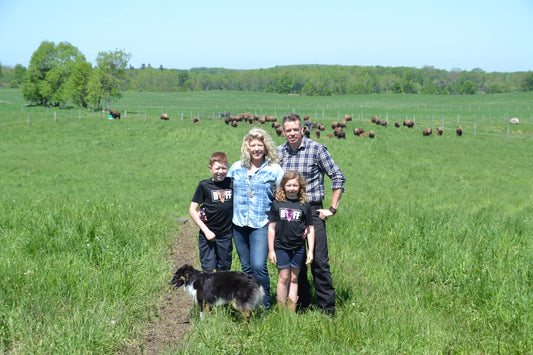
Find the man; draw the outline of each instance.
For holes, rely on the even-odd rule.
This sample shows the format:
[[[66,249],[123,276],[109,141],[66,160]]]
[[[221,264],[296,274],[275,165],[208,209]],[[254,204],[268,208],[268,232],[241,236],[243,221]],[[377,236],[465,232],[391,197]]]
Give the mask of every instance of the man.
[[[315,230],[315,241],[314,260],[311,266],[318,306],[320,310],[329,315],[333,315],[335,311],[335,291],[332,282],[329,260],[325,220],[335,214],[344,189],[345,178],[340,169],[336,164],[325,146],[303,136],[303,129],[300,116],[296,114],[288,114],[283,117],[283,131],[287,142],[277,147],[277,152],[280,163],[284,171],[296,170],[305,178],[307,186],[307,199],[313,208],[313,223]],[[307,278],[307,268],[305,264],[299,275],[299,296],[300,308],[307,308],[311,302],[310,284]],[[324,174],[332,180],[332,192],[330,208],[324,209],[323,202],[325,193],[324,182]]]

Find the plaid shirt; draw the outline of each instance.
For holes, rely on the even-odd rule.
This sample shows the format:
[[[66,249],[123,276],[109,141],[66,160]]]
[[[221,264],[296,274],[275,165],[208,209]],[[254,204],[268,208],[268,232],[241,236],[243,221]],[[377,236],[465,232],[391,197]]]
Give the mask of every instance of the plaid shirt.
[[[269,164],[265,161],[250,179],[248,176],[248,167],[242,165],[241,161],[237,161],[231,167],[228,172],[227,176],[233,178],[234,197],[233,222],[235,225],[243,227],[260,228],[264,226],[268,223],[268,217],[270,210],[271,204],[275,197],[275,190],[279,185],[283,176],[283,170],[279,164]]]
[[[327,175],[332,181],[332,189],[342,189],[344,192],[344,184],[346,180],[340,169],[336,164],[325,146],[303,136],[302,141],[297,150],[292,150],[287,142],[277,147],[277,153],[280,164],[284,171],[296,170],[305,178],[307,185],[307,200],[311,202],[318,202],[323,200],[325,195],[324,180],[324,175]]]

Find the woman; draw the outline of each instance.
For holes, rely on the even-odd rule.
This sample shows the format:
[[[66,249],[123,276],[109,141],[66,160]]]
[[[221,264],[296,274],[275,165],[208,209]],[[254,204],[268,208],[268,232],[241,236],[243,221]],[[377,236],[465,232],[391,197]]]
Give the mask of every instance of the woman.
[[[278,163],[275,146],[267,132],[260,128],[252,128],[243,139],[241,150],[241,160],[234,163],[228,172],[228,176],[233,178],[234,186],[234,212],[233,216],[234,230],[234,242],[241,264],[242,271],[255,277],[263,287],[266,296],[264,303],[265,308],[270,308],[270,281],[267,267],[268,245],[268,216],[272,202],[275,197],[276,189],[281,181],[283,174],[282,168]]]

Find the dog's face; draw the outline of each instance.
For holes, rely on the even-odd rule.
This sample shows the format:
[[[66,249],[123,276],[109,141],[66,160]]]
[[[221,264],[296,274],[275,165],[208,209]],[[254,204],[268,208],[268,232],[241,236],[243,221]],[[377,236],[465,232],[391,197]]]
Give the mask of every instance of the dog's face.
[[[175,273],[174,276],[169,282],[170,285],[174,285],[174,289],[176,289],[185,284],[189,277],[190,273],[194,270],[192,266],[188,264],[181,266]]]

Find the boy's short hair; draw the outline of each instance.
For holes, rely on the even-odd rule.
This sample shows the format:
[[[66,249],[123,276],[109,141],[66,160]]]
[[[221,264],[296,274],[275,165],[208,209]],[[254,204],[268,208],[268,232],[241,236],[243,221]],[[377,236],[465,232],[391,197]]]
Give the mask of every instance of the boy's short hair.
[[[225,153],[223,152],[214,152],[210,157],[210,163],[209,165],[211,166],[216,162],[223,164],[228,164],[228,159]]]

